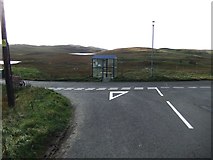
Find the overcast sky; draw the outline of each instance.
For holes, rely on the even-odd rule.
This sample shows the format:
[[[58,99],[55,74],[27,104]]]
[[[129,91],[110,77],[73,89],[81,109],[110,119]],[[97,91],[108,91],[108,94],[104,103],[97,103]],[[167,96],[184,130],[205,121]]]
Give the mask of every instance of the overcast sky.
[[[211,0],[5,0],[5,9],[8,39],[10,44],[54,45],[60,45],[71,44],[87,46],[92,46],[110,49],[128,47],[152,47],[152,21],[155,20],[155,29],[154,48],[177,48],[200,49],[211,49]]]

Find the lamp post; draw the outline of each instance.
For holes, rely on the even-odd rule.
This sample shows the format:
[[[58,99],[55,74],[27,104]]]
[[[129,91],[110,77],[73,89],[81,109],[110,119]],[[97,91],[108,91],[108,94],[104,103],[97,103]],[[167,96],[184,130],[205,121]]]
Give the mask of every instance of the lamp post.
[[[154,50],[153,46],[154,48],[154,25],[155,21],[152,21],[152,47],[151,60],[151,77],[153,77],[153,60]]]

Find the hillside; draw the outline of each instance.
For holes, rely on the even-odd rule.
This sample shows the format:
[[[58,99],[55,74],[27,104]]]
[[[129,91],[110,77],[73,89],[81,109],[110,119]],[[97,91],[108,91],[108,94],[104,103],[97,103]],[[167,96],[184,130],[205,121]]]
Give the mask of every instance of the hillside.
[[[163,80],[196,80],[211,79],[211,61],[212,51],[210,50],[181,49],[174,49],[166,48],[154,49],[153,59],[154,65],[153,73],[153,77],[151,79],[151,58],[152,48],[136,47],[130,48],[121,48],[113,50],[102,51],[98,54],[115,54],[118,58],[118,76],[117,81],[147,81],[154,80],[152,81],[158,80],[156,81]]]
[[[48,46],[41,46],[25,45],[20,44],[16,45],[10,45],[10,50],[11,54],[27,54],[44,53],[90,53],[97,52],[105,50],[105,49],[98,48],[94,47],[86,47],[78,45],[66,45]]]
[[[13,72],[16,74],[21,76],[26,79],[49,80],[63,80],[84,81],[93,80],[91,77],[92,72],[91,67],[91,56],[80,56],[67,54],[73,52],[95,52],[98,54],[114,54],[118,56],[117,75],[116,81],[144,81],[175,80],[207,80],[212,79],[211,74],[211,59],[212,51],[208,50],[197,50],[175,49],[163,48],[154,50],[153,63],[154,61],[154,68],[153,77],[151,77],[151,57],[152,49],[141,47],[123,48],[112,50],[106,50],[92,47],[72,46],[41,46],[11,45],[11,60],[20,60],[23,62],[13,67]]]
[[[147,52],[151,53],[152,52],[152,48],[142,47],[133,47],[129,48],[120,48],[112,50],[105,50],[98,52],[101,54],[113,54],[111,53],[117,54],[134,53],[139,52],[143,52],[143,53]],[[175,49],[165,48],[162,48],[158,49],[154,49],[156,53],[157,52],[174,53],[180,53],[191,54],[189,53],[194,54],[211,54],[212,51],[210,50],[203,50],[187,49]]]

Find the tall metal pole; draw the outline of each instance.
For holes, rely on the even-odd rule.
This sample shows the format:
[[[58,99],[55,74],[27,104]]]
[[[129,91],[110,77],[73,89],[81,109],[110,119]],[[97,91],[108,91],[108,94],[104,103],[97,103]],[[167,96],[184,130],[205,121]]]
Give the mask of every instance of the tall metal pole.
[[[1,6],[1,10],[0,8],[1,14],[1,23],[2,41],[2,48],[3,56],[4,66],[4,70],[6,85],[7,94],[8,104],[9,107],[14,107],[15,105],[14,88],[13,89],[12,74],[11,69],[10,58],[9,45],[7,39],[6,25],[5,20],[5,16],[3,0],[1,2],[0,0]]]
[[[153,77],[153,62],[154,48],[154,25],[155,21],[152,21],[152,48],[151,61],[151,77]]]

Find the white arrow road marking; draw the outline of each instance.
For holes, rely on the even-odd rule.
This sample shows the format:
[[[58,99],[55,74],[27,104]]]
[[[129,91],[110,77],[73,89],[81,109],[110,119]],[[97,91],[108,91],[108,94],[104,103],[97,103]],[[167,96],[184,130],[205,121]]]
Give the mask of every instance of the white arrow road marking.
[[[164,96],[163,95],[160,90],[156,87],[150,87],[146,88],[149,90],[150,89],[154,89],[158,92],[160,96]]]
[[[130,91],[111,91],[109,94],[109,100],[111,100],[121,96],[129,92]],[[112,95],[115,94],[119,94],[115,96]]]
[[[179,117],[185,124],[189,129],[193,129],[193,127],[192,127],[190,123],[189,125],[189,123],[177,110],[169,101],[166,101],[167,103],[172,109]]]

